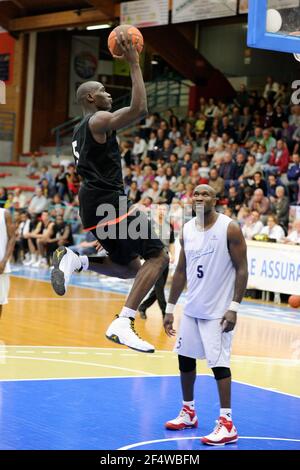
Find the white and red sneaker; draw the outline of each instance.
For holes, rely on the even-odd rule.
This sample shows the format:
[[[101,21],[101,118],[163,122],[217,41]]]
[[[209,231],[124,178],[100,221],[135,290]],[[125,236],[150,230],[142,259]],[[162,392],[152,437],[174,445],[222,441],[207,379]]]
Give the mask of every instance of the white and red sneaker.
[[[233,424],[233,422],[228,420],[224,417],[220,417],[218,421],[216,421],[216,426],[211,434],[208,435],[201,438],[201,443],[209,445],[223,445],[237,442],[238,438],[237,430]]]
[[[173,430],[183,430],[187,428],[194,428],[198,427],[198,419],[195,410],[192,410],[189,406],[185,405],[184,405],[179,414],[178,417],[165,423],[165,425],[166,429]]]

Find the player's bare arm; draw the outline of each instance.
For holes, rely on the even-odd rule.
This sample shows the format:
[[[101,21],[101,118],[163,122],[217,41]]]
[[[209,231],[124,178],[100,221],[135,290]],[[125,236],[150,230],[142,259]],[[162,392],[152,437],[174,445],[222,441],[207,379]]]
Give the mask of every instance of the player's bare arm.
[[[147,97],[143,78],[139,62],[139,55],[136,48],[132,43],[131,38],[129,38],[126,42],[123,34],[118,43],[123,51],[123,55],[117,58],[124,58],[129,63],[132,82],[132,97],[130,107],[125,107],[112,113],[105,111],[99,111],[94,114],[89,121],[90,129],[95,137],[100,136],[109,131],[120,129],[129,125],[136,121],[141,119],[148,113],[147,106]]]
[[[240,228],[235,222],[231,222],[228,227],[227,238],[228,236],[228,247],[231,259],[236,272],[233,301],[239,303],[242,301],[247,285],[248,276],[247,253],[247,249],[245,240]],[[221,323],[223,326],[223,331],[228,332],[233,330],[236,324],[237,318],[237,313],[229,309],[222,318]]]
[[[177,302],[185,286],[186,282],[186,259],[183,244],[181,241],[181,249],[178,263],[173,277],[169,298],[168,303],[175,305]],[[164,320],[164,326],[166,334],[170,337],[175,335],[176,331],[173,329],[174,315],[171,313],[166,313]]]
[[[12,255],[14,248],[16,236],[15,238],[15,225],[12,220],[11,214],[7,211],[5,213],[5,219],[8,239],[4,258],[0,261],[0,275],[4,272],[7,261],[9,260]]]

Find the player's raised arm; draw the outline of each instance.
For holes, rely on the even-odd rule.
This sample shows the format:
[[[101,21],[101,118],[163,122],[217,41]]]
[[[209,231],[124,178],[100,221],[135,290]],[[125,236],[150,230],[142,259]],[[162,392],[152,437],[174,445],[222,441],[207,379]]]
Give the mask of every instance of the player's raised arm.
[[[139,54],[135,46],[132,42],[130,36],[126,41],[122,33],[118,40],[119,47],[123,50],[123,55],[116,58],[124,58],[129,63],[132,82],[132,96],[130,106],[122,108],[114,112],[100,111],[94,114],[90,120],[90,127],[93,134],[102,134],[108,131],[120,129],[127,126],[144,117],[148,113],[147,106],[147,97],[142,73],[139,62]]]

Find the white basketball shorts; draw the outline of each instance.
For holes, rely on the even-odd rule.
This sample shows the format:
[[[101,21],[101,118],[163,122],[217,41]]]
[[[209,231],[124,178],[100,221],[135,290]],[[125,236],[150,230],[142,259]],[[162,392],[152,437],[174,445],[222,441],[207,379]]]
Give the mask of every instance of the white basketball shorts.
[[[221,319],[217,319],[207,320],[199,319],[183,314],[174,351],[179,355],[197,359],[206,359],[209,368],[218,367],[230,367],[230,360],[233,332],[224,333],[220,324]]]
[[[3,305],[8,303],[8,296],[10,284],[9,275],[7,274],[1,274],[0,277],[0,305]]]

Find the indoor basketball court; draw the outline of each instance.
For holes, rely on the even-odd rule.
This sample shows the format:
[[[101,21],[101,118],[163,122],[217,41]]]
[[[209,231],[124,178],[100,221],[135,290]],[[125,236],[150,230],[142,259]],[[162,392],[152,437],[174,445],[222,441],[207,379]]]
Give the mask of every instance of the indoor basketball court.
[[[0,79],[5,85],[0,107],[0,207],[7,210],[16,224],[17,249],[12,257],[8,303],[4,302],[0,324],[0,450],[136,450],[147,451],[300,450],[300,384],[300,230],[296,226],[300,217],[300,157],[298,162],[300,139],[300,65],[300,3],[294,0],[243,0],[200,2],[186,6],[184,1],[145,0],[130,2],[75,0],[55,0],[50,8],[37,0],[17,0],[0,2]],[[115,315],[119,313],[133,284],[133,279],[119,279],[85,271],[72,275],[67,293],[60,297],[51,288],[52,254],[35,243],[21,244],[26,222],[47,212],[50,218],[47,227],[60,216],[71,227],[73,250],[96,249],[87,239],[80,220],[76,193],[81,182],[74,177],[71,132],[80,119],[73,91],[86,80],[100,80],[112,96],[116,95],[116,109],[128,105],[131,87],[129,70],[110,54],[120,54],[109,35],[121,23],[133,25],[141,31],[141,39],[132,39],[139,46],[148,96],[149,114],[159,113],[167,123],[169,108],[175,109],[184,124],[168,126],[168,132],[182,132],[184,145],[191,145],[190,158],[182,157],[190,178],[183,189],[177,186],[186,176],[172,165],[174,203],[177,208],[188,202],[195,169],[192,165],[206,159],[207,164],[198,163],[198,178],[215,166],[221,175],[219,155],[210,154],[209,139],[214,132],[223,152],[248,158],[255,143],[265,147],[265,156],[271,138],[253,137],[256,128],[270,131],[275,141],[269,156],[276,152],[278,140],[285,142],[289,157],[286,169],[273,173],[282,150],[271,160],[260,161],[257,149],[255,155],[266,186],[249,183],[249,175],[244,178],[242,188],[224,176],[224,192],[218,198],[217,211],[224,213],[231,207],[231,217],[246,228],[251,225],[238,214],[243,203],[249,219],[259,206],[235,200],[231,206],[231,186],[242,194],[262,188],[270,210],[260,214],[262,225],[268,226],[271,210],[284,234],[280,240],[271,236],[247,238],[249,276],[246,294],[239,308],[231,358],[233,419],[239,435],[238,441],[226,446],[204,446],[199,439],[212,431],[219,412],[219,399],[214,376],[204,361],[198,361],[195,393],[198,427],[177,432],[166,429],[164,424],[178,414],[182,403],[177,354],[173,350],[176,341],[164,332],[162,312],[157,302],[147,309],[147,319],[136,316],[136,330],[141,337],[155,346],[155,354],[146,354],[109,341],[105,334]],[[152,128],[145,122],[122,132],[119,143],[131,141],[132,161],[123,165],[123,176],[130,196],[136,190],[130,186],[142,174],[140,203],[148,207],[144,199],[155,200],[157,188],[152,184],[155,177],[166,177],[171,153],[162,144],[161,155],[150,145]],[[267,67],[288,94],[288,102],[268,89],[263,104],[259,105],[268,74]],[[230,77],[228,55],[233,42],[240,42],[244,38],[234,73]],[[165,290],[167,302],[178,256],[177,236]],[[175,330],[179,327],[187,297],[185,290],[176,305]],[[227,126],[221,132],[222,118],[229,115],[233,134],[222,142]],[[29,209],[34,197],[45,198],[47,203],[40,212]],[[276,189],[284,186],[289,205],[282,211]],[[235,127],[234,108],[240,108],[243,116],[251,115],[244,128],[242,119]],[[215,117],[211,118],[208,110],[200,107],[211,98],[215,100]],[[188,138],[186,127],[189,113],[196,116]],[[293,164],[299,167],[299,179],[288,179]],[[67,174],[65,192],[58,171],[63,166]],[[149,148],[140,152],[134,153],[134,145],[141,145],[142,139]],[[227,27],[223,53],[219,42],[223,30]],[[201,45],[206,36],[217,40],[211,45]],[[174,149],[180,154],[179,135],[174,138]],[[270,175],[275,175],[277,182],[273,192]],[[17,187],[25,195],[22,207]],[[91,28],[108,22],[108,29]],[[247,97],[240,92],[240,83],[247,89]],[[276,112],[287,125],[278,124]],[[295,242],[288,236],[297,231]],[[36,196],[39,184],[44,192]]]

